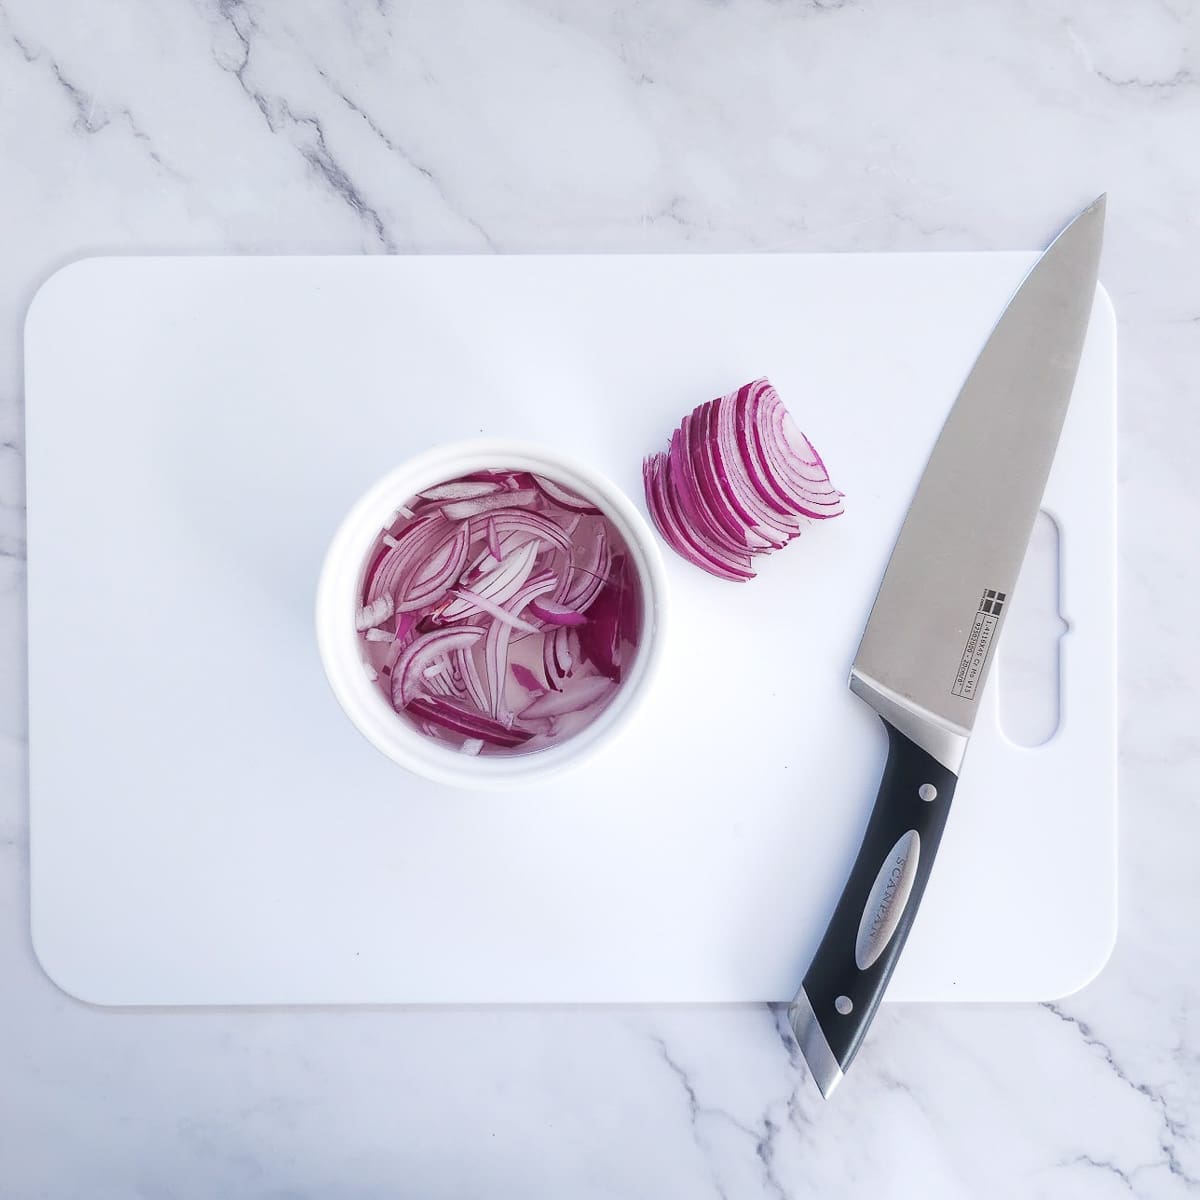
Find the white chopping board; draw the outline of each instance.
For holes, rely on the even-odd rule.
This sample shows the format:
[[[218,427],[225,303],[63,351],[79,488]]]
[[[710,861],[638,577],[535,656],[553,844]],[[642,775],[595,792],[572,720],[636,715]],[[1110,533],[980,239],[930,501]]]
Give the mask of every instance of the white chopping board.
[[[58,272],[37,293],[26,324],[29,562],[32,937],[43,968],[65,991],[99,1004],[451,1003],[788,1000],[797,987],[840,889],[873,800],[886,748],[882,726],[845,688],[847,670],[900,521],[939,428],[986,334],[1033,254],[89,259]],[[442,441],[484,434],[533,440],[592,462],[641,503],[640,463],[692,406],[764,373],[773,380],[847,495],[846,516],[811,530],[744,587],[715,581],[668,553],[672,622],[662,678],[634,731],[585,772],[516,795],[458,793],[416,780],[372,750],[343,716],[324,682],[311,631],[315,579],[328,538],[359,492],[402,459]],[[1040,748],[1016,747],[997,726],[1004,653],[988,689],[928,895],[889,993],[892,999],[1046,999],[1081,987],[1106,961],[1115,933],[1115,325],[1101,291],[1046,503],[1061,537],[1061,725]]]

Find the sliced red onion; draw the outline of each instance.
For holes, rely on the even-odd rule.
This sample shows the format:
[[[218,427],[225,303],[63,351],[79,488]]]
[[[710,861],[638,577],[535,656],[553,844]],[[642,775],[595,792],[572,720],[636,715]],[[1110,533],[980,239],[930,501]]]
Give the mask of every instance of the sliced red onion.
[[[695,557],[686,545],[683,531],[676,526],[673,512],[665,502],[665,475],[666,453],[658,452],[646,457],[643,461],[643,484],[648,511],[655,525],[669,544],[685,557],[701,566],[705,566],[703,560]]]
[[[801,522],[765,501],[750,476],[739,442],[736,403],[737,393],[712,401],[707,422],[707,436],[722,484],[735,507],[746,518],[747,524],[771,540],[774,548],[780,548],[800,531]]]
[[[813,478],[804,476],[805,464],[783,434],[783,419],[787,414],[773,387],[764,378],[740,388],[736,399],[738,436],[752,474],[767,499],[774,497],[786,513],[820,519],[841,514],[841,494],[833,488],[818,456],[821,474]]]
[[[510,667],[511,673],[521,687],[530,692],[541,692],[547,690],[528,667],[518,663],[513,663]]]
[[[397,611],[409,611],[436,602],[446,591],[465,565],[471,542],[469,526],[460,526],[441,543],[430,560],[416,571],[409,582],[400,589],[397,599]]]
[[[416,686],[424,668],[441,655],[472,646],[488,632],[480,627],[465,626],[449,630],[440,630],[423,635],[415,639],[400,656],[392,670],[392,698],[396,707],[402,708],[408,705],[416,693]]]
[[[752,385],[748,384],[736,392],[731,401],[724,397],[722,403],[731,402],[733,411],[732,419],[740,457],[754,490],[763,502],[782,516],[790,515],[791,508],[785,495],[779,490],[763,457],[761,447],[755,433],[754,423],[758,415],[758,402]]]
[[[509,646],[513,629],[512,624],[498,620],[493,622],[488,630],[484,648],[485,673],[489,690],[491,715],[498,718],[503,716],[504,687],[507,675]],[[507,606],[514,619],[534,599],[552,590],[556,585],[556,580],[550,575],[529,583],[514,596]]]
[[[545,637],[543,645],[543,667],[549,688],[558,691],[562,690],[564,681],[570,677],[577,662],[577,635],[567,627],[560,627]]]
[[[484,549],[470,564],[464,576],[464,582],[470,584],[475,577],[492,569],[515,549],[533,540],[552,544],[566,558],[570,556],[572,543],[561,527],[541,514],[532,511],[500,510],[489,517],[499,539],[501,555],[494,555],[490,547]]]
[[[528,579],[541,544],[535,539],[510,555],[488,572],[472,583],[470,589],[475,599],[455,598],[445,605],[440,615],[443,620],[450,621],[461,619],[469,615],[477,607],[476,600],[480,598],[502,604],[516,594]]]
[[[570,692],[547,692],[537,698],[517,715],[520,720],[559,716],[580,711],[596,703],[611,691],[615,685],[611,680],[600,676],[582,678]]]
[[[450,520],[461,521],[498,509],[513,507],[520,507],[530,504],[536,496],[536,492],[531,489],[519,491],[502,491],[468,500],[451,502],[443,505],[441,510]]]
[[[515,725],[509,727],[468,707],[461,702],[434,696],[419,696],[408,702],[407,711],[415,719],[424,720],[465,738],[476,738],[489,745],[508,748],[514,748],[529,740],[532,732]]]
[[[605,581],[611,566],[611,548],[606,528],[602,526],[597,529],[589,556],[584,563],[573,566],[569,585],[559,598],[563,603],[581,613],[585,613]]]
[[[470,539],[470,528],[459,525],[448,530],[433,552],[426,561],[416,566],[411,575],[411,583],[405,594],[406,600],[409,593],[429,586],[431,582],[445,575],[449,565],[458,561],[461,549],[465,545],[469,551]]]
[[[392,593],[396,576],[402,574],[407,567],[419,560],[423,561],[449,525],[438,516],[422,516],[400,530],[398,536],[391,539],[391,544],[382,548],[367,569],[364,579],[364,605],[374,601],[381,595]]]
[[[677,486],[679,473],[672,470],[671,454],[669,450],[664,459],[662,495],[666,509],[673,514],[676,524],[689,544],[710,565],[708,570],[738,579],[753,578],[748,550],[731,548],[706,536],[698,527],[694,512],[690,514]]]
[[[530,510],[511,510],[505,509],[497,512],[492,517],[501,536],[511,533],[524,535],[517,544],[534,538],[557,545],[565,554],[570,552],[572,543],[559,525],[541,513]]]
[[[737,547],[753,552],[782,546],[785,540],[776,541],[767,530],[763,530],[753,515],[744,516],[736,495],[722,487],[724,475],[718,464],[716,435],[712,433],[715,405],[710,402],[696,410],[688,420],[687,441],[689,454],[693,463],[697,484],[710,511]]]
[[[535,600],[530,604],[530,611],[536,616],[550,625],[559,626],[576,626],[584,624],[588,618],[582,613],[570,607],[556,602],[548,598],[543,597]]]
[[[504,705],[506,674],[511,627],[499,622],[494,622],[489,625],[484,644],[484,678],[488,694],[487,714],[497,720],[502,720],[505,712]]]
[[[419,493],[422,499],[432,501],[455,501],[472,499],[498,492],[503,486],[500,482],[489,480],[457,480],[432,487]]]
[[[823,462],[809,441],[797,428],[773,389],[766,381],[759,381],[761,386],[757,392],[757,418],[753,426],[755,446],[771,474],[774,485],[786,498],[791,508],[800,514],[816,520],[840,514],[842,494],[832,486]]]
[[[560,507],[572,511],[591,514],[599,514],[598,510],[587,500],[552,480],[539,475],[532,475],[533,482],[546,496]]]
[[[412,612],[398,615],[396,621],[395,641],[387,649],[386,656],[379,665],[380,673],[390,677],[397,661],[415,635],[417,620],[416,615]]]
[[[474,616],[478,611],[486,612],[497,620],[506,624],[515,629],[530,633],[537,633],[539,628],[516,616],[501,604],[497,603],[478,593],[464,589],[452,589],[450,594],[469,604],[469,615]]]
[[[667,457],[667,483],[676,502],[676,508],[690,526],[708,545],[739,560],[747,554],[748,548],[744,534],[736,537],[729,535],[709,508],[698,481],[689,443],[691,417],[687,416],[672,435]]]
[[[459,699],[469,699],[469,695],[464,678],[458,671],[456,662],[452,656],[448,661],[448,669],[442,677],[446,682],[449,694]]]
[[[420,608],[437,600],[461,571],[470,545],[470,528],[451,525],[439,516],[419,517],[403,531],[396,546],[388,550],[369,579],[366,590],[368,605],[386,594],[392,595],[397,613]]]
[[[637,604],[631,602],[635,586],[629,570],[627,557],[622,555],[615,558],[612,573],[589,612],[589,619],[585,627],[579,630],[579,641],[582,655],[603,675],[615,682],[621,681],[623,667],[621,649],[629,634],[628,624],[636,620]]]
[[[477,709],[483,712],[488,706],[488,698],[477,668],[474,655],[471,649],[461,649],[455,652],[455,660],[460,669],[463,679],[466,694]]]
[[[579,729],[606,704],[641,635],[640,588],[629,570],[626,547],[606,517],[568,488],[525,471],[483,471],[435,485],[401,508],[377,538],[364,573],[356,618],[366,673],[419,730],[473,755],[535,749]],[[680,482],[689,509],[699,509],[721,537],[729,533],[729,515],[721,509],[715,469],[698,467]],[[548,712],[523,723],[509,707],[505,687],[520,688],[528,699],[554,696]],[[586,649],[580,631],[589,632]]]
[[[683,557],[722,579],[743,580],[753,577],[749,556],[772,552],[798,536],[807,521],[840,515],[843,495],[834,488],[822,458],[795,425],[771,384],[762,378],[692,411],[672,435],[667,453],[648,456],[642,467],[648,512],[666,541]]]
[[[702,545],[682,521],[673,504],[667,484],[666,471],[667,455],[655,454],[646,459],[643,465],[647,504],[652,519],[668,543],[682,556],[710,573],[732,581],[740,581],[753,577],[747,555],[744,568],[740,562],[729,564],[724,557],[719,557]]]
[[[488,551],[494,560],[498,563],[504,558],[504,552],[494,516],[487,519],[486,526],[486,543]]]
[[[448,677],[443,675],[433,677],[424,679],[424,684],[430,693],[450,697],[453,693],[453,689],[450,681]]]
[[[385,594],[369,604],[360,608],[356,621],[356,629],[361,632],[380,625],[392,617],[394,610],[394,602],[391,594]]]

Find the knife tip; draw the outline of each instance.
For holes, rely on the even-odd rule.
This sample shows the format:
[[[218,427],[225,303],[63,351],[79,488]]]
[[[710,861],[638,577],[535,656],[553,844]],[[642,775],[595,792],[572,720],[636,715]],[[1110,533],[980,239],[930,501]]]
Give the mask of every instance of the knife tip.
[[[1097,225],[1102,228],[1105,222],[1107,202],[1107,193],[1101,193],[1076,216],[1071,223],[1082,222]]]
[[[1106,216],[1107,193],[1101,193],[1089,205],[1078,212],[1052,241],[1051,246],[1060,244],[1065,247],[1068,243],[1075,244],[1082,237],[1093,241],[1098,250],[1103,234]]]

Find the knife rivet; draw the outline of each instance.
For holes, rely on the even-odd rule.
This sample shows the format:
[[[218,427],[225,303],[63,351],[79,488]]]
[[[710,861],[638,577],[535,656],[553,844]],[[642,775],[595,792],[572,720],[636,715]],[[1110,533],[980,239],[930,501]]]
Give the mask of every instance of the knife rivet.
[[[834,1006],[837,1012],[841,1015],[849,1015],[853,1010],[853,1003],[849,997],[844,995],[839,995],[834,1002]]]
[[[920,799],[926,802],[933,802],[937,797],[937,790],[935,786],[926,782],[919,787],[918,792]]]

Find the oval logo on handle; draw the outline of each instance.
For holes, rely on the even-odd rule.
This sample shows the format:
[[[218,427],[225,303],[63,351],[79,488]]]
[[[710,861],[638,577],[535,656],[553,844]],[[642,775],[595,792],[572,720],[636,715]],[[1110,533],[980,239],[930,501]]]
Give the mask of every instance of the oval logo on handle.
[[[855,961],[858,968],[865,971],[875,963],[890,941],[903,914],[913,887],[920,851],[920,839],[917,830],[910,830],[899,838],[881,865],[871,890],[861,918],[855,948]]]

